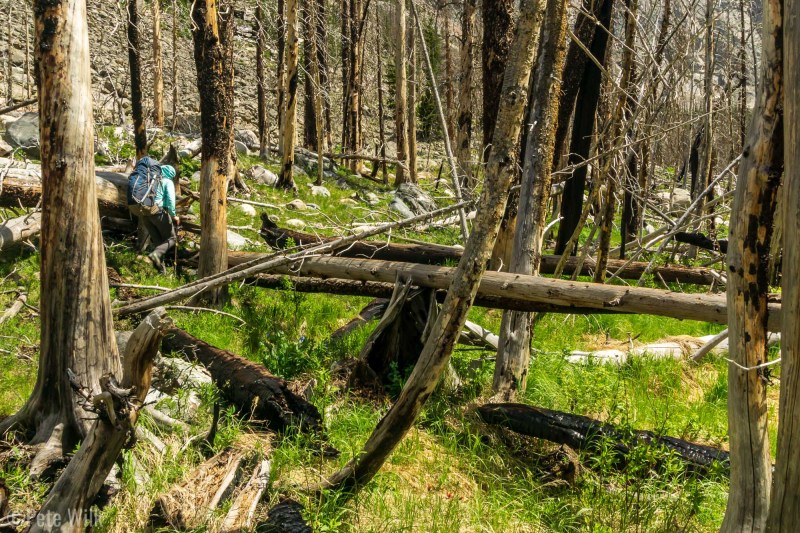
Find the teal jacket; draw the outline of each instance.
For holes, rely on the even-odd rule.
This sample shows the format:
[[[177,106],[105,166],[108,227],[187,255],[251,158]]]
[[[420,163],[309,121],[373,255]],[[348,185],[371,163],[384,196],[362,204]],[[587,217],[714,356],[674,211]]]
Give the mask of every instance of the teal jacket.
[[[165,178],[161,180],[161,187],[156,191],[155,202],[159,207],[161,207],[168,212],[171,217],[176,217],[176,199],[174,183],[171,179]]]

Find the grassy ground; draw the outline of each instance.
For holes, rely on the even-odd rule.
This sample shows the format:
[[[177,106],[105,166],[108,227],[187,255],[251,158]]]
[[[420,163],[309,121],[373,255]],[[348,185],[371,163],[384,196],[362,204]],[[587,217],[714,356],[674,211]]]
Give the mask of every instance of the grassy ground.
[[[224,406],[216,449],[236,443],[273,458],[272,485],[266,504],[277,502],[280,494],[291,494],[305,505],[307,518],[316,531],[717,531],[726,503],[727,481],[720,473],[702,477],[687,474],[679,462],[656,451],[640,447],[624,468],[614,468],[612,451],[579,455],[577,473],[568,453],[556,446],[492,429],[480,422],[473,408],[489,397],[493,363],[489,353],[461,347],[454,355],[454,364],[465,384],[457,394],[435,393],[415,426],[372,483],[356,495],[326,494],[324,499],[311,498],[301,490],[354,457],[390,403],[352,393],[331,374],[331,364],[357,354],[372,326],[364,327],[338,343],[328,341],[329,333],[356,315],[369,299],[262,290],[237,285],[225,310],[246,320],[244,325],[226,316],[170,311],[177,324],[199,338],[264,364],[271,372],[299,383],[316,380],[312,400],[324,414],[330,440],[343,454],[335,460],[321,458],[303,435],[268,436],[257,432]],[[718,326],[646,316],[612,316],[547,315],[538,324],[533,342],[536,353],[521,401],[538,406],[584,414],[632,428],[644,429],[717,446],[727,447],[727,362],[713,356],[697,366],[674,360],[635,359],[622,366],[577,365],[565,363],[564,354],[572,350],[619,346],[632,338],[644,343],[681,335],[703,335],[720,331]],[[201,456],[191,448],[181,450],[189,435],[163,431],[145,417],[142,423],[169,443],[170,452],[161,456],[144,442],[126,453],[123,471],[125,491],[103,510],[99,531],[142,530],[155,497],[184,477]],[[270,212],[281,221],[299,217],[310,231],[333,234],[349,223],[388,220],[388,191],[373,183],[346,177],[347,189],[327,180],[331,198],[312,197],[307,176],[298,180],[300,198],[321,208],[299,212],[282,209]],[[39,318],[27,308],[0,329],[0,416],[12,413],[22,405],[35,383]],[[25,246],[0,254],[0,312],[12,304],[17,286],[26,288],[31,306],[38,306],[38,253]],[[188,275],[156,275],[149,263],[136,256],[129,242],[106,240],[107,262],[130,283],[177,286],[189,280]],[[47,486],[29,482],[24,466],[27,449],[17,446],[2,450],[3,475],[13,494],[12,507],[20,511],[36,507]],[[191,425],[191,434],[206,433],[218,392],[209,386],[196,392],[203,402]],[[264,187],[255,187],[251,199],[284,206],[293,196]],[[471,319],[497,332],[502,312],[475,308]],[[404,235],[444,243],[457,243],[457,229]],[[259,224],[234,205],[228,223],[241,227]],[[236,230],[253,240],[252,249],[263,249],[254,231]],[[362,201],[370,191],[380,197],[374,206]],[[148,473],[148,480],[137,480],[137,464]],[[256,162],[244,156],[241,162],[244,169]],[[125,297],[112,289],[112,299]]]

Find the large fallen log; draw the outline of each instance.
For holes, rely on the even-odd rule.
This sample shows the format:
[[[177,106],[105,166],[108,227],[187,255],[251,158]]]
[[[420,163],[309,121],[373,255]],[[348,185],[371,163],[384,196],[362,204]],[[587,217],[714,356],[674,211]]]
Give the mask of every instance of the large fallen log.
[[[513,403],[486,404],[478,408],[479,415],[488,423],[501,426],[522,434],[569,446],[575,449],[590,450],[595,446],[611,442],[613,449],[619,453],[619,459],[623,464],[634,445],[644,445],[657,446],[675,453],[693,470],[706,472],[717,465],[728,471],[729,465],[729,453],[713,447],[693,443],[671,437],[661,437],[649,431],[634,430],[621,430],[613,425],[605,423],[583,416]]]
[[[252,415],[255,419],[265,422],[270,428],[280,431],[294,426],[304,430],[318,431],[322,429],[322,418],[316,407],[291,391],[284,380],[272,375],[262,366],[225,350],[217,348],[194,337],[181,329],[173,328],[164,338],[162,345],[164,352],[179,352],[190,360],[199,362],[207,368],[216,384],[229,402],[236,406],[241,412]]]
[[[25,207],[32,208],[37,206],[41,198],[41,171],[38,165],[0,158],[0,176],[2,176],[0,191],[0,207]],[[96,192],[101,215],[108,216],[128,217],[127,198],[128,175],[114,172],[97,171],[95,180]]]
[[[459,262],[463,251],[461,247],[436,244],[409,244],[391,243],[384,241],[359,241],[339,251],[336,255],[343,257],[348,257],[438,265]],[[285,249],[289,242],[299,245],[313,244],[335,240],[330,237],[324,237],[279,227],[263,213],[260,234],[267,244],[275,249]],[[654,268],[652,273],[658,279],[662,279],[666,282],[677,282],[687,284],[710,285],[715,278],[708,268],[695,268],[673,265]],[[608,259],[608,270],[623,279],[639,280],[649,263]],[[540,272],[543,274],[553,274],[561,257],[557,255],[542,256]],[[565,265],[563,275],[574,275],[580,262],[578,257],[569,257]],[[594,259],[588,258],[582,264],[579,275],[592,275],[596,267]]]
[[[661,316],[723,324],[727,323],[727,303],[724,295],[690,294],[656,289],[577,282],[507,273],[487,271],[481,281],[478,291],[478,298],[494,298],[506,309],[514,302],[539,303],[575,312],[576,308]],[[455,268],[374,260],[333,257],[305,257],[299,262],[277,266],[270,272],[296,276],[346,279],[365,282],[394,282],[397,278],[409,277],[415,286],[445,290],[452,284]],[[770,307],[769,326],[773,331],[779,329],[780,317],[780,305],[772,303]]]
[[[11,219],[0,225],[0,251],[10,247],[34,236],[41,231],[41,212],[34,212],[17,218]]]

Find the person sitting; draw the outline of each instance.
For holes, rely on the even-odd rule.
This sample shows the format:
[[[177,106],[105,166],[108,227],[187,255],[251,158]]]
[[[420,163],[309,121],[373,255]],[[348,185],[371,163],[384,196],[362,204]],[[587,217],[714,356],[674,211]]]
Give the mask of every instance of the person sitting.
[[[174,180],[176,176],[175,168],[169,165],[162,165],[161,170],[162,177],[160,185],[155,191],[155,204],[160,208],[156,214],[149,214],[139,217],[140,222],[144,225],[155,248],[148,256],[155,268],[162,273],[166,272],[163,261],[168,252],[177,242],[176,226],[181,222],[176,212],[176,205]]]

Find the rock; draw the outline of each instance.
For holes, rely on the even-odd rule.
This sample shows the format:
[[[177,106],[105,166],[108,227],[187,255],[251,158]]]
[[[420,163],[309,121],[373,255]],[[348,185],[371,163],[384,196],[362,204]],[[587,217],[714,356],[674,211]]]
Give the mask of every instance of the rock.
[[[415,215],[419,215],[433,211],[437,208],[436,204],[430,196],[418,186],[411,183],[403,183],[398,187],[394,193],[393,204],[395,199],[406,205],[409,211]]]
[[[187,114],[183,113],[178,116],[176,127],[179,132],[190,133],[199,132],[201,128],[200,115],[198,114]]]
[[[202,139],[196,139],[187,144],[180,150],[178,154],[179,158],[186,158],[191,157],[194,152],[200,150],[202,143]]]
[[[20,117],[8,114],[7,114],[5,115],[0,115],[0,126],[3,130],[7,129],[10,124],[18,120]]]
[[[292,170],[294,178],[295,177],[307,177],[308,175],[305,171],[305,170],[300,167],[296,165],[294,165]]]
[[[17,120],[9,124],[5,136],[5,140],[14,148],[22,148],[26,155],[31,158],[36,159],[40,159],[39,128],[39,118],[37,113],[29,112],[24,114]]]
[[[191,182],[199,182],[200,180],[200,171],[196,171],[192,174],[191,178]]]
[[[405,219],[414,217],[416,215],[404,201],[399,198],[395,197],[390,201],[389,209],[401,215],[401,217]]]
[[[275,186],[278,181],[278,176],[273,172],[260,165],[255,165],[247,171],[248,178],[249,177],[258,183],[269,186]]]
[[[330,192],[326,187],[322,186],[316,186],[316,185],[311,187],[311,192],[312,196],[328,197],[332,196]]]
[[[289,228],[299,230],[303,229],[306,225],[304,221],[299,219],[289,219],[284,222],[284,225]]]
[[[346,190],[352,189],[351,188],[347,181],[343,178],[339,178],[336,182],[336,186],[341,189]],[[326,172],[326,176],[327,178],[327,174]]]
[[[684,210],[690,206],[691,202],[691,195],[689,191],[681,188],[676,188],[672,191],[672,195],[669,191],[658,192],[653,195],[660,205],[668,207],[672,211]]]
[[[378,204],[380,200],[378,196],[375,193],[369,192],[365,195],[365,198],[366,202],[370,205],[376,205]]]
[[[14,148],[0,138],[0,157],[6,157],[10,156],[13,152]]]
[[[309,207],[300,199],[296,199],[286,204],[286,208],[291,210],[304,211]]]
[[[244,214],[248,216],[253,217],[257,216],[257,213],[255,207],[251,205],[247,204],[239,204],[239,210]]]
[[[358,202],[350,198],[342,198],[340,201],[341,204],[349,206],[357,206]]]
[[[246,238],[230,230],[227,230],[227,236],[228,248],[232,250],[239,250],[244,248],[249,242]]]
[[[247,146],[243,142],[236,140],[234,142],[235,148],[237,152],[238,153],[246,155],[248,154],[248,150]]]
[[[241,129],[235,131],[235,140],[240,142],[244,144],[247,148],[254,150],[258,150],[260,146],[258,135],[252,130],[248,129]]]

